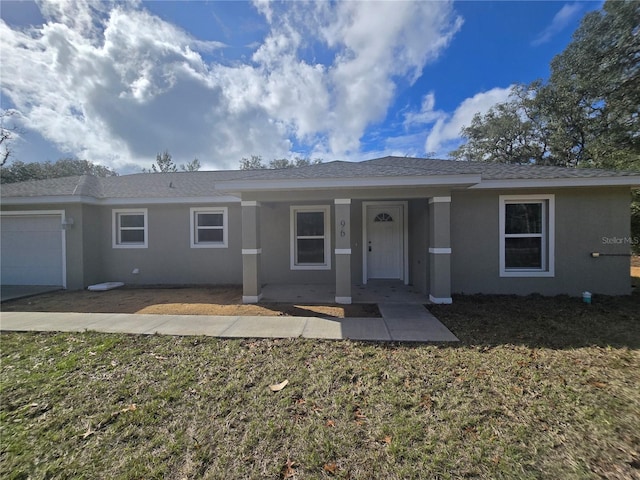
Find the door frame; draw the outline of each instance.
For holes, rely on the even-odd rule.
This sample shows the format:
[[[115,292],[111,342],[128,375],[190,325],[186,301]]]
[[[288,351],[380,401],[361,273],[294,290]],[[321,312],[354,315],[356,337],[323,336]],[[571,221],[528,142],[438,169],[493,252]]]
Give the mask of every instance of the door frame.
[[[405,285],[409,285],[409,261],[408,248],[409,244],[408,231],[408,201],[362,201],[362,260],[363,272],[362,282],[365,286],[368,281],[367,255],[368,235],[367,233],[368,223],[367,211],[370,206],[382,207],[383,206],[398,206],[402,207],[403,226],[401,230],[403,250],[403,272],[402,279]]]
[[[24,210],[20,211],[6,210],[0,211],[0,217],[10,217],[14,216],[25,217],[34,216],[38,217],[47,216],[58,216],[60,219],[61,241],[62,251],[61,259],[62,265],[62,285],[63,289],[67,289],[67,278],[66,255],[66,231],[63,227],[66,219],[66,210]]]

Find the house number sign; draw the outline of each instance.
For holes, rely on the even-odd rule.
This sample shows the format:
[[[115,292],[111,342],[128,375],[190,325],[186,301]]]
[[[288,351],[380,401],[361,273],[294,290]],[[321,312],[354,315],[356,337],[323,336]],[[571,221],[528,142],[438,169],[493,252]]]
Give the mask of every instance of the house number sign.
[[[346,226],[346,222],[345,220],[341,220],[340,223],[340,227],[341,227],[340,231],[340,235],[341,237],[345,237],[346,233],[344,230],[345,224]]]

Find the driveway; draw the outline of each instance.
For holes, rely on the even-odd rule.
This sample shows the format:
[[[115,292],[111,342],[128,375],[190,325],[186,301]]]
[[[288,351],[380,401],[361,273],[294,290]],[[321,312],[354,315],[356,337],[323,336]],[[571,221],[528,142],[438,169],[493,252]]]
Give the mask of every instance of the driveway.
[[[29,285],[0,285],[0,302],[18,299],[55,291],[63,289],[61,286],[51,286]]]

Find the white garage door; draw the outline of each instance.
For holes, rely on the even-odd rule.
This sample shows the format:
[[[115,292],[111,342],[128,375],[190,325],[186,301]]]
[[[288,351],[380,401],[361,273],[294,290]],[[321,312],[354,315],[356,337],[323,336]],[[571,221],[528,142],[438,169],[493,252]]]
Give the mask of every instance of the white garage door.
[[[0,268],[1,272],[1,284],[6,285],[48,285],[63,286],[63,240],[60,214],[53,215],[1,215],[1,222],[0,244],[1,258]]]

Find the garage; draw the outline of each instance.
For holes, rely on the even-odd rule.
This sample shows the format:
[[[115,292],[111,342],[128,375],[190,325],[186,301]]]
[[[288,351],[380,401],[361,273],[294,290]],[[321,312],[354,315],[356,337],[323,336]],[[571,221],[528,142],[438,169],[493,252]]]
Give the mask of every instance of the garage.
[[[40,211],[36,212],[3,212],[0,218],[0,241],[1,249],[0,268],[1,272],[0,283],[4,285],[45,285],[65,287],[65,268],[64,231],[62,227],[63,212],[57,211]]]

